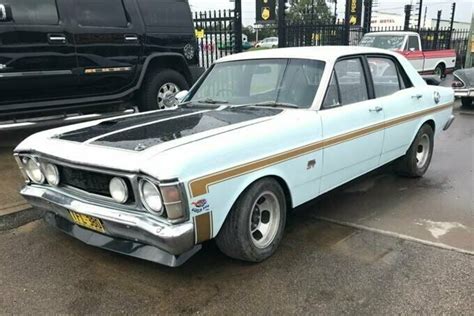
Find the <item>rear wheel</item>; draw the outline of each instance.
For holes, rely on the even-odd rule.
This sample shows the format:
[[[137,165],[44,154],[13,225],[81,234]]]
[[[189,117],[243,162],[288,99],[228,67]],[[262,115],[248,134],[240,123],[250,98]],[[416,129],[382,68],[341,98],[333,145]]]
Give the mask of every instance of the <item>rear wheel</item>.
[[[438,64],[440,65],[437,65],[434,71],[435,75],[439,77],[441,79],[445,78],[445,68],[443,64]]]
[[[463,97],[461,98],[462,106],[465,107],[470,107],[472,104],[473,99],[468,97]]]
[[[141,111],[147,111],[161,109],[173,106],[174,102],[174,97],[179,91],[188,89],[189,85],[183,75],[176,71],[171,69],[157,69],[146,77],[142,87],[140,104],[138,106]]]
[[[276,180],[270,178],[266,178],[256,182],[244,191],[231,210],[224,224],[216,238],[216,242],[219,248],[224,254],[237,259],[254,262],[259,262],[264,260],[271,256],[277,249],[282,238],[286,220],[286,205],[285,196],[282,188]]]
[[[427,123],[421,127],[414,140],[404,157],[401,158],[398,165],[397,172],[401,175],[409,177],[422,177],[426,172],[430,164],[433,152],[434,144],[434,131]]]

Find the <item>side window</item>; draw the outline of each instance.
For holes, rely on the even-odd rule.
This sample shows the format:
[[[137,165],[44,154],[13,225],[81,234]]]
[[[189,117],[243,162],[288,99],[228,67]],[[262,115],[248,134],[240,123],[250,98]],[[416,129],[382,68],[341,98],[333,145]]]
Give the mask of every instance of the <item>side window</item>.
[[[414,36],[409,36],[407,43],[407,50],[419,51],[420,49],[419,44],[418,37]]]
[[[190,8],[187,1],[165,0],[158,1],[154,0],[138,0],[138,4],[146,26],[151,27],[157,27],[164,28],[166,32],[185,32],[194,29]]]
[[[340,101],[338,87],[337,78],[335,72],[333,71],[331,78],[325,97],[323,104],[323,108],[327,109],[339,106],[340,105]]]
[[[367,84],[365,79],[364,72],[360,58],[354,58],[352,59],[347,59],[337,62],[335,66],[335,71],[339,88],[340,101],[341,105],[345,105],[368,100]]]
[[[59,23],[58,13],[55,0],[15,0],[10,2],[12,13],[13,21],[18,24],[41,25],[55,25]]]
[[[394,61],[388,58],[378,57],[369,57],[368,60],[369,65],[373,81],[375,94],[376,98],[387,96],[392,94],[404,88],[400,83],[397,67]]]
[[[126,27],[128,23],[123,5],[122,0],[75,0],[75,12],[78,23],[82,26],[103,27]]]

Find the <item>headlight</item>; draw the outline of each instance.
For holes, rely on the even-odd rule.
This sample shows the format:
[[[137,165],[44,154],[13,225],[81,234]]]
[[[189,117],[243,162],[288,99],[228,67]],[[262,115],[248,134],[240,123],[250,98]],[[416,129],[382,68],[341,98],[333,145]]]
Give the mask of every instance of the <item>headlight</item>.
[[[140,193],[142,201],[144,205],[149,211],[161,214],[163,211],[163,203],[158,189],[155,184],[147,180],[141,180],[140,185]]]
[[[128,189],[126,183],[122,178],[115,177],[110,181],[109,186],[109,190],[112,197],[116,202],[123,204],[128,201]]]
[[[49,184],[53,186],[58,186],[60,181],[60,178],[58,169],[55,165],[48,163],[47,163],[43,165],[43,169],[45,174],[46,179]]]
[[[45,179],[45,178],[40,168],[40,165],[32,158],[23,158],[23,163],[25,167],[25,171],[30,179],[35,183],[40,184],[44,183]]]

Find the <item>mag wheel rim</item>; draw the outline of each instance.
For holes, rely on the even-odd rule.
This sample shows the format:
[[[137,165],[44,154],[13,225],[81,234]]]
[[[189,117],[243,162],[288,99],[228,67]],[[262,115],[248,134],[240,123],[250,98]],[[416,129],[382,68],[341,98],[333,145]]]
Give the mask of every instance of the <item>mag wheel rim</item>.
[[[423,134],[417,146],[416,158],[417,168],[421,169],[426,165],[430,152],[431,149],[430,144],[430,139],[428,135],[427,134]]]
[[[253,204],[249,222],[250,233],[252,242],[257,248],[266,248],[273,242],[278,232],[280,224],[280,204],[275,194],[269,191],[265,191],[258,196]]]

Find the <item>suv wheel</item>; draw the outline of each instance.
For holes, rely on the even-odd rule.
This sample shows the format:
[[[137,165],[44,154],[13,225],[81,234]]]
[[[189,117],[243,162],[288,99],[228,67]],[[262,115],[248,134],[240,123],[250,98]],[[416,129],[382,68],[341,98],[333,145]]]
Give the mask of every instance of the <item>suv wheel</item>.
[[[147,76],[143,84],[141,94],[141,104],[138,105],[140,111],[147,111],[160,109],[164,109],[173,105],[175,95],[178,91],[189,89],[189,85],[183,75],[174,70],[168,69],[157,69],[152,74]]]
[[[265,178],[256,182],[246,189],[233,206],[216,239],[217,246],[223,253],[230,257],[242,260],[254,262],[259,262],[264,260],[271,256],[277,249],[283,236],[286,219],[286,202],[284,193],[280,185],[276,180],[269,178]]]

